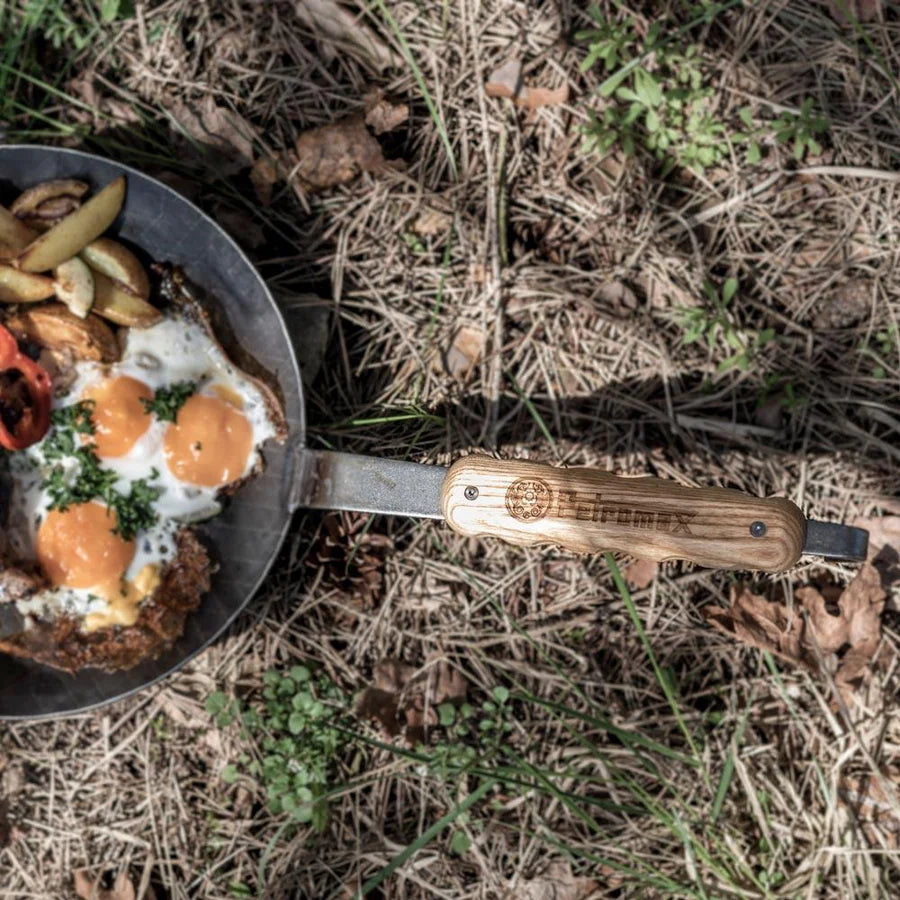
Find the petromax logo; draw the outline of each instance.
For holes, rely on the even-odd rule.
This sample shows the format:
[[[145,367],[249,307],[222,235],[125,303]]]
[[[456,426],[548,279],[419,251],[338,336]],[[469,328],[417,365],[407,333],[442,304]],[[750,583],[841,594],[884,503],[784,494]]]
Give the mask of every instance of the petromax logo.
[[[605,500],[600,493],[584,493],[576,491],[554,491],[542,478],[517,479],[506,491],[506,507],[511,516],[520,521],[533,522],[548,515],[560,518],[672,533],[692,534],[690,523],[697,513],[669,511]]]

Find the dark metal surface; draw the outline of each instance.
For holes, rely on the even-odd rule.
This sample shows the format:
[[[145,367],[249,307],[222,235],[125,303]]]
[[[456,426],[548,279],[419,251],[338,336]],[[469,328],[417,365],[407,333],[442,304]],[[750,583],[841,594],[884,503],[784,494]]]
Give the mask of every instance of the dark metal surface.
[[[820,556],[826,558],[849,561],[861,561],[866,559],[868,546],[868,532],[860,528],[834,523],[821,522],[811,519],[806,522],[806,533],[803,550],[804,554]]]
[[[21,633],[24,629],[25,624],[24,619],[14,604],[5,602],[0,604],[0,639],[4,639]]]
[[[289,502],[291,509],[306,508],[356,511],[441,519],[441,490],[447,471],[445,467],[337,452],[304,450],[297,456],[298,472],[290,478]]]
[[[183,267],[189,279],[212,294],[219,302],[242,346],[276,375],[282,389],[294,447],[302,447],[305,435],[300,380],[293,349],[278,309],[263,280],[234,241],[211,219],[167,186],[128,167],[91,155],[67,149],[30,146],[0,146],[0,203],[8,204],[20,190],[46,179],[68,177],[84,179],[96,190],[123,172],[127,177],[127,195],[123,211],[109,232],[158,261],[167,260]],[[0,719],[35,718],[71,714],[119,699],[149,685],[180,667],[217,637],[229,625],[258,589],[276,556],[291,519],[284,491],[290,452],[273,444],[266,451],[266,472],[238,492],[224,514],[196,529],[220,567],[200,610],[189,618],[185,635],[159,659],[142,663],[129,671],[109,675],[90,669],[72,676],[0,654]]]

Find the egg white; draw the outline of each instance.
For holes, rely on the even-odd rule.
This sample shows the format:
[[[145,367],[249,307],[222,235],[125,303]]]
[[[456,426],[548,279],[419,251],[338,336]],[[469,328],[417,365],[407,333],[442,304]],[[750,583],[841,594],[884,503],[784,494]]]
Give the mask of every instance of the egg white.
[[[196,383],[196,393],[214,395],[213,385],[221,385],[240,396],[243,403],[241,411],[252,428],[252,446],[244,470],[232,480],[236,481],[251,474],[261,464],[260,447],[277,432],[264,397],[258,387],[235,367],[201,325],[172,314],[147,329],[128,329],[120,360],[110,365],[84,361],[74,364],[74,379],[64,395],[53,398],[54,410],[77,403],[87,389],[113,377],[131,376],[155,391],[184,380]],[[221,510],[218,487],[204,487],[181,482],[167,467],[163,449],[164,435],[170,424],[153,417],[149,428],[123,457],[100,459],[101,466],[118,474],[115,490],[127,495],[134,480],[145,479],[162,492],[153,504],[158,520],[153,526],[135,536],[135,556],[123,576],[131,582],[148,564],[161,569],[176,556],[175,534],[181,526],[214,516]],[[36,559],[35,540],[40,523],[50,510],[51,498],[42,484],[57,461],[47,464],[40,443],[10,456],[10,471],[13,481],[7,536],[16,559]],[[43,591],[17,604],[22,614],[54,615],[63,611],[78,617],[107,610],[107,601],[86,589],[60,587]],[[77,464],[67,466],[73,477]]]

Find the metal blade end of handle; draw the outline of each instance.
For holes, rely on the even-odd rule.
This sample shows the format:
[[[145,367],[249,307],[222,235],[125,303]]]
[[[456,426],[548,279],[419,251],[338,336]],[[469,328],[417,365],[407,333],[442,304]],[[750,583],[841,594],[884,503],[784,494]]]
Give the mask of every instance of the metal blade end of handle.
[[[425,518],[442,519],[441,490],[447,471],[445,467],[338,452],[296,449],[297,456],[289,492],[289,509],[305,508],[354,511]]]
[[[848,561],[862,561],[867,558],[869,532],[861,528],[835,523],[822,522],[810,519],[806,524],[806,533],[803,550],[804,554],[819,556],[824,558]]]

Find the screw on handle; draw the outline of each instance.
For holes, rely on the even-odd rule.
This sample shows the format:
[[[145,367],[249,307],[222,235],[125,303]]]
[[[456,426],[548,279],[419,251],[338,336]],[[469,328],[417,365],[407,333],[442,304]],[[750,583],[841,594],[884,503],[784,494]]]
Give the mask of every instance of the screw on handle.
[[[468,535],[492,535],[519,545],[550,543],[579,552],[619,551],[655,560],[686,559],[703,566],[780,571],[795,565],[802,551],[806,519],[792,502],[781,498],[759,499],[737,491],[718,488],[697,489],[659,478],[621,478],[604,471],[585,468],[565,469],[527,461],[504,461],[481,456],[467,456],[452,464],[442,488],[442,507],[445,518],[456,531]]]

